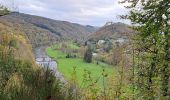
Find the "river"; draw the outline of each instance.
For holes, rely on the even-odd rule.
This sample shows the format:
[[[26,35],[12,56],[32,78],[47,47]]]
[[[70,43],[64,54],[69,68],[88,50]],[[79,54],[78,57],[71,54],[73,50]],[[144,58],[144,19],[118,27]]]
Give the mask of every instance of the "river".
[[[38,47],[34,49],[34,54],[36,59],[36,63],[42,67],[44,67],[46,70],[47,68],[50,69],[52,72],[53,70],[53,72],[58,80],[59,80],[63,83],[67,83],[63,76],[59,71],[57,67],[57,62],[53,60],[45,53],[45,48],[47,47]]]

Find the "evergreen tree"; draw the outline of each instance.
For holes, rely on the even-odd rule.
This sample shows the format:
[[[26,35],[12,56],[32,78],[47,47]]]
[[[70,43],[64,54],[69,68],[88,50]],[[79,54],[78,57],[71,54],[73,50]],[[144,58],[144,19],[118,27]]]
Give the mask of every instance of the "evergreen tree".
[[[92,61],[92,50],[89,48],[88,48],[85,53],[84,56],[84,61],[88,63],[91,63]]]

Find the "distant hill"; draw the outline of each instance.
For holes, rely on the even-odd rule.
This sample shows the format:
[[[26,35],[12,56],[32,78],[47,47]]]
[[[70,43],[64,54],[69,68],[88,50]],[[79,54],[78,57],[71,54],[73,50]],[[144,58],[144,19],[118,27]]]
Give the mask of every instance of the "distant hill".
[[[97,28],[92,26],[87,25],[87,26],[82,25],[74,23],[66,22],[68,21],[62,21],[54,20],[37,16],[30,15],[21,13],[11,13],[11,14],[4,16],[0,17],[0,23],[9,27],[10,27],[15,30],[19,30],[24,33],[27,37],[30,43],[34,46],[38,46],[50,44],[54,41],[68,40],[68,39],[72,40],[83,41],[87,39],[89,35],[96,31]]]
[[[118,22],[119,23],[107,22],[104,26],[99,29],[91,35],[90,35],[88,39],[85,43],[85,45],[89,46],[94,52],[99,53],[107,52],[107,53],[111,51],[114,47],[120,47],[118,46],[128,45],[126,46],[130,45],[130,41],[129,43],[130,37],[136,32],[131,28],[130,27],[130,26],[126,24]]]
[[[112,24],[106,23],[106,25],[102,27],[97,31],[93,34],[89,36],[89,40],[97,41],[99,40],[114,39],[123,38],[127,38],[135,32],[130,28],[130,26],[128,25],[123,23],[117,22],[119,23],[110,23]]]

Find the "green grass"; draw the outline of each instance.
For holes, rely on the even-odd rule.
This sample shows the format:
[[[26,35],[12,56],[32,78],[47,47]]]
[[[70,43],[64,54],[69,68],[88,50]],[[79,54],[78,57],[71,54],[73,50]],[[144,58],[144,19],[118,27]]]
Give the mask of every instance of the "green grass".
[[[86,63],[82,60],[84,59],[78,58],[65,58],[66,54],[65,54],[60,51],[50,47],[46,49],[46,51],[48,55],[56,60],[57,60],[58,64],[58,68],[59,70],[64,76],[67,80],[70,80],[72,78],[73,72],[74,67],[76,67],[76,78],[79,85],[79,86],[83,87],[84,86],[83,83],[84,83],[83,80],[84,70],[87,70],[91,72],[91,74],[92,78],[96,80],[96,79],[100,79],[99,80],[97,84],[97,86],[102,87],[102,74],[103,68],[105,69],[105,73],[107,73],[109,77],[110,76],[114,74],[115,74],[115,68],[112,67],[106,64],[100,63],[97,65],[95,62],[91,63]]]
[[[75,44],[77,43],[69,42],[64,42],[64,44],[66,44],[69,48],[74,49],[79,49],[80,47]],[[59,44],[53,45],[52,47],[57,49],[58,47],[58,49],[61,48],[62,44],[61,43]]]
[[[57,48],[57,46],[53,46],[55,47],[51,47],[46,49],[46,53],[51,57],[56,59],[57,58],[65,58],[66,56],[66,54],[58,50],[56,50]],[[56,49],[53,49],[54,48]]]
[[[68,43],[68,47],[72,49],[79,49],[79,47],[74,43],[70,43],[72,42]]]
[[[91,72],[91,74],[92,78],[96,80],[96,79],[100,78],[99,83],[98,81],[98,85],[102,85],[102,79],[101,81],[102,76],[101,78],[103,68],[105,69],[107,74],[112,75],[113,70],[110,68],[105,66],[104,68],[103,66],[92,63],[86,63],[82,61],[84,60],[80,59],[76,58],[77,59],[68,58],[70,59],[58,59],[58,63],[59,67],[58,67],[59,69],[64,75],[67,79],[71,79],[72,78],[73,68],[76,67],[76,77],[79,85],[81,86],[83,85],[82,81],[83,83],[83,76],[85,72],[83,71],[86,70],[87,70]]]

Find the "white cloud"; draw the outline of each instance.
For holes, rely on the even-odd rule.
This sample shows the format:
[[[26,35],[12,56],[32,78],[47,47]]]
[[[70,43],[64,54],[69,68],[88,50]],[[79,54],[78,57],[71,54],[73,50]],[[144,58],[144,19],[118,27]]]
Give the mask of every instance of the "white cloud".
[[[86,25],[87,24],[93,25],[100,26],[106,23],[106,21],[111,21],[115,22],[122,21],[116,16],[123,14],[124,14],[127,12],[123,6],[119,4],[118,5],[118,0],[15,0],[15,4],[19,6],[20,10],[20,12],[36,15],[42,16],[58,20],[64,20],[82,24]],[[6,0],[0,0],[0,4],[1,3],[5,1],[6,5],[12,5],[10,4],[12,0],[7,2],[8,1]]]

